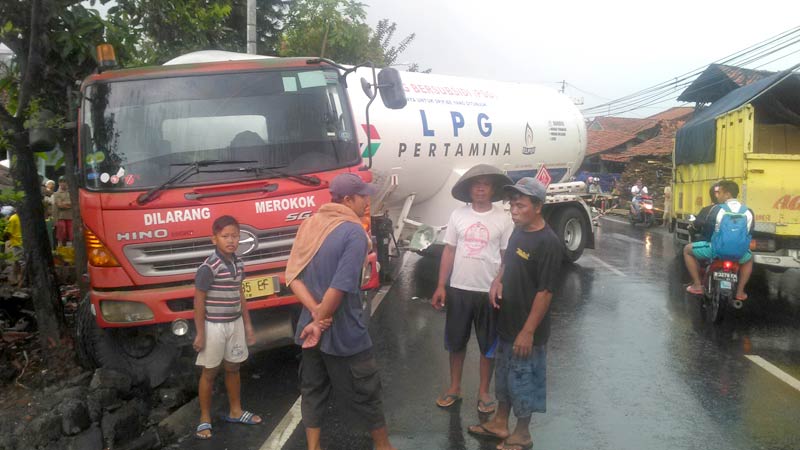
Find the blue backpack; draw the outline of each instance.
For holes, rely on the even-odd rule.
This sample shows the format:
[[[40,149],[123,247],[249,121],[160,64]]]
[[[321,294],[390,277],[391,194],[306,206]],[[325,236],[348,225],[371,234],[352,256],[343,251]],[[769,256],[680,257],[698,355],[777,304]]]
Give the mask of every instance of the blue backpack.
[[[742,204],[739,212],[733,212],[726,203],[719,206],[724,212],[723,216],[715,230],[711,238],[711,245],[715,257],[737,261],[743,257],[749,249],[751,239],[751,235],[748,229],[746,213],[748,208]]]

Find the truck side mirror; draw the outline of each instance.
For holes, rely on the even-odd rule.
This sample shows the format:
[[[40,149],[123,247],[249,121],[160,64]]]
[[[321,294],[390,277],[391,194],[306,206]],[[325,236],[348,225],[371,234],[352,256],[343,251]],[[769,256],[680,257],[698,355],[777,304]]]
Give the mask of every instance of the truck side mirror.
[[[406,106],[407,102],[401,78],[399,72],[393,68],[383,68],[378,74],[378,85],[383,103],[388,109],[401,109]]]

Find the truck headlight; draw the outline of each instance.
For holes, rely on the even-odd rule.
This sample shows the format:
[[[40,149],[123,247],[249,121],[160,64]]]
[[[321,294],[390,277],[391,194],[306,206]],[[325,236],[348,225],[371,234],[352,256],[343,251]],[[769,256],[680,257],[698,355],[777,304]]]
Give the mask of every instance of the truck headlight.
[[[148,321],[153,319],[154,315],[151,309],[144,303],[128,301],[105,300],[100,302],[100,308],[103,319],[107,322],[116,323],[124,323]]]

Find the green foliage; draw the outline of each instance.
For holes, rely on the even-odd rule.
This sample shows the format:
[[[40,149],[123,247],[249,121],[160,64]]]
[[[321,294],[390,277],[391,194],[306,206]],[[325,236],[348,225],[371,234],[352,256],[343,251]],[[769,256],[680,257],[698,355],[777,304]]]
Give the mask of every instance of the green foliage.
[[[379,40],[372,39],[372,30],[365,22],[366,14],[363,3],[352,0],[297,0],[291,7],[280,50],[281,56],[319,56],[331,59],[344,64],[356,64],[369,61],[381,66],[386,63]]]
[[[125,66],[160,64],[179,55],[194,51],[211,49],[244,52],[246,48],[246,0],[175,0],[167,2],[158,2],[134,0],[118,0],[115,6],[109,9],[107,34],[122,45],[126,52],[118,61]],[[257,48],[259,54],[275,54],[283,16],[287,7],[287,0],[257,0]]]

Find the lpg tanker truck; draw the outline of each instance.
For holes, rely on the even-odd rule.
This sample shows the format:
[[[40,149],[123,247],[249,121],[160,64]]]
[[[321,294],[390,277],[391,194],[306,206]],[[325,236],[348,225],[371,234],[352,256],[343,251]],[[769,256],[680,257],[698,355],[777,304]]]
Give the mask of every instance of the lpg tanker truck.
[[[164,381],[182,345],[191,343],[195,270],[213,250],[210,240],[212,220],[227,213],[241,222],[241,238],[238,253],[248,272],[243,287],[260,347],[290,345],[300,305],[285,284],[284,269],[298,226],[330,198],[327,185],[336,175],[350,171],[381,186],[362,222],[375,237],[378,251],[365,267],[364,288],[377,288],[377,258],[388,266],[397,252],[410,247],[420,251],[436,247],[437,236],[456,203],[449,190],[460,175],[476,163],[494,164],[514,178],[537,176],[552,178],[545,213],[551,226],[564,239],[572,260],[594,244],[589,209],[572,191],[583,183],[563,183],[581,164],[586,145],[583,118],[567,98],[541,87],[384,70],[346,67],[318,58],[275,58],[213,51],[183,55],[162,66],[101,71],[88,77],[81,86],[78,147],[79,202],[87,246],[89,288],[77,312],[78,353],[85,364],[126,370],[138,381],[156,385]],[[368,107],[379,96],[385,107]]]

